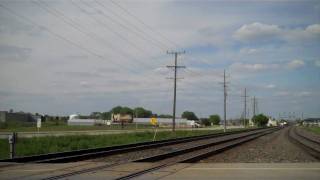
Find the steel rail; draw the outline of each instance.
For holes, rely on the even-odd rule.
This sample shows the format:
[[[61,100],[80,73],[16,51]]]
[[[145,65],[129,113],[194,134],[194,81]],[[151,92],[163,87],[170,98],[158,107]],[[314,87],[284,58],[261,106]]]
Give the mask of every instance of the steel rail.
[[[290,141],[297,145],[304,150],[309,154],[319,160],[320,160],[320,143],[317,141],[311,139],[305,136],[298,133],[296,129],[298,127],[290,127],[288,134],[288,137]]]
[[[269,128],[265,129],[260,129],[250,130],[253,131],[251,134],[250,131],[238,133],[234,133],[223,136],[218,136],[215,138],[224,138],[228,136],[235,136],[239,134],[241,137],[232,137],[226,138],[230,140],[217,140],[216,142],[212,142],[201,145],[201,148],[199,148],[199,146],[188,147],[184,149],[172,152],[153,156],[135,160],[129,162],[117,163],[99,166],[82,170],[80,170],[72,172],[45,178],[47,180],[51,180],[65,178],[72,176],[90,172],[98,170],[106,169],[111,167],[115,168],[114,167],[132,162],[135,162],[150,161],[150,159],[159,159],[157,160],[171,158],[178,155],[192,152],[197,150],[205,148],[209,148],[211,146],[223,143],[228,143],[228,142],[233,140],[238,139],[255,136],[264,135],[264,134],[275,130],[275,128]],[[154,167],[146,169],[142,172],[137,174],[142,174],[156,170],[160,168],[165,167],[171,164],[173,164],[169,162],[165,162],[164,164],[159,165],[155,165]],[[250,134],[247,134],[241,136],[242,133],[248,133]],[[184,159],[185,162],[188,159]],[[177,163],[179,162],[175,162],[173,163]],[[137,175],[132,175],[135,176]]]
[[[156,164],[151,167],[135,172],[129,174],[115,179],[118,180],[122,180],[131,179],[151,172],[170,166],[177,164],[177,163],[194,162],[198,161],[215,153],[218,153],[224,151],[233,147],[244,143],[262,136],[273,132],[279,128],[268,130],[238,137],[207,144],[200,147],[191,148],[178,151],[161,155],[159,157],[155,156],[144,160],[135,161],[138,162],[151,161],[156,161],[160,160],[160,164]],[[216,148],[211,147],[216,145],[220,145],[220,147]],[[181,157],[175,158],[180,155]],[[170,159],[165,159],[168,158]]]

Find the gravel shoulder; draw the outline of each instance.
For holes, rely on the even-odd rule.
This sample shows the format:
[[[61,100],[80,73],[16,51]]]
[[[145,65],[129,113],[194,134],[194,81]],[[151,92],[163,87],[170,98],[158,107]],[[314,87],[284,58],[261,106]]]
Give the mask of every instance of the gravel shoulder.
[[[288,132],[289,128],[288,127],[268,135],[261,137],[257,139],[223,152],[212,156],[200,162],[209,163],[219,162],[228,163],[232,162],[243,163],[286,163],[309,162],[320,162],[302,149],[289,141],[288,136]]]

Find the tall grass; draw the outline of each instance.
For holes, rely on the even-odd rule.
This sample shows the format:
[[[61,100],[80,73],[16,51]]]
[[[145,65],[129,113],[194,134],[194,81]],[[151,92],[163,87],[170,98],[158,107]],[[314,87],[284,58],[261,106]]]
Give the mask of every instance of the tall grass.
[[[82,149],[102,147],[118,145],[148,141],[152,141],[153,137],[153,132],[142,132],[138,133],[125,133],[121,134],[99,135],[82,135],[60,136],[59,137],[53,136],[43,137],[23,138],[19,138],[16,146],[16,150],[17,156],[24,156],[40,154],[59,152]],[[158,132],[157,135],[156,140],[161,140],[173,138],[200,135],[221,132],[220,130],[212,131],[176,131],[175,133],[169,132]],[[7,140],[1,139],[0,142],[0,159],[8,158],[9,153],[9,149]]]

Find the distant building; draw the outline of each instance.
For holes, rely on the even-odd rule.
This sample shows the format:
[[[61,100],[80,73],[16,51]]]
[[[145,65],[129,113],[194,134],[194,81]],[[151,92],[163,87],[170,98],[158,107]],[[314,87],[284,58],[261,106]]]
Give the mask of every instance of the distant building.
[[[309,119],[304,119],[303,121],[303,125],[306,126],[320,126],[320,118],[307,118]]]
[[[172,126],[172,118],[157,118],[157,122],[159,125],[160,126]],[[181,127],[190,126],[190,122],[187,121],[189,120],[182,118],[176,118],[175,121],[177,127]],[[152,118],[134,118],[133,121],[134,123],[141,124],[150,124],[150,119]]]
[[[244,121],[241,119],[230,119],[226,121],[227,125],[230,126],[239,126],[244,124],[242,122]],[[222,123],[223,125],[223,120],[219,123]]]
[[[29,113],[15,112],[0,111],[0,122],[35,122],[37,121],[37,117]]]
[[[102,124],[107,124],[107,120],[93,119],[80,119],[80,116],[76,114],[72,114],[74,115],[70,115],[68,121],[68,125],[71,125],[90,126]]]
[[[132,114],[119,114],[121,113],[117,114],[113,114],[112,112],[111,118],[112,122],[117,123],[122,123],[120,122],[127,123],[131,123],[133,122],[133,118]]]
[[[278,126],[278,121],[274,119],[270,118],[269,119],[267,125],[269,127],[274,126]]]

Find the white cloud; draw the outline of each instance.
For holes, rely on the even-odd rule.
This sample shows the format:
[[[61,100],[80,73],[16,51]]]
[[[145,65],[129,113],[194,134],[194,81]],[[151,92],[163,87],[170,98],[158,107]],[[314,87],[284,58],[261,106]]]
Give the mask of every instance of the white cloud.
[[[320,67],[320,60],[316,60],[314,63],[316,67]]]
[[[255,54],[259,52],[259,50],[255,48],[244,48],[240,49],[240,54],[246,54],[250,55],[251,54]]]
[[[297,59],[295,60],[293,60],[287,63],[282,63],[276,64],[278,63],[267,64],[257,63],[253,64],[245,63],[241,63],[237,62],[230,65],[229,67],[231,71],[236,72],[242,72],[253,73],[265,71],[273,70],[281,68],[282,69],[297,69],[302,67],[306,65],[305,64],[304,61]],[[273,85],[269,85],[269,88],[273,88]]]
[[[310,96],[312,93],[308,91],[301,91],[303,92],[298,92],[294,95],[301,97]]]
[[[288,96],[292,94],[288,91],[278,91],[280,92],[276,92],[275,95],[276,96]]]
[[[298,60],[294,60],[288,63],[287,62],[287,66],[286,64],[287,68],[292,69],[297,69],[303,67],[305,65],[304,61],[300,60],[296,59]]]
[[[269,84],[265,86],[266,88],[271,89],[275,88],[276,86],[273,84]]]
[[[274,69],[279,68],[279,65],[277,64],[251,64],[239,63],[235,63],[228,67],[232,70],[231,71],[250,72],[259,72]]]
[[[265,24],[258,22],[254,22],[254,23],[242,25],[233,35],[234,38],[241,41],[246,42],[264,41],[279,40],[290,42],[314,41],[320,38],[320,24],[312,24],[304,28],[300,28],[290,29],[283,28],[277,25],[271,24]]]
[[[234,33],[234,37],[238,40],[242,41],[261,40],[268,40],[269,38],[273,38],[280,35],[281,33],[281,29],[276,25],[270,25],[257,22],[250,24],[246,24],[242,26]]]
[[[81,81],[80,84],[80,86],[84,87],[88,87],[89,85],[90,84],[86,81]]]
[[[309,25],[306,29],[305,31],[310,34],[314,35],[318,35],[319,37],[320,33],[320,24],[312,24],[314,25]]]

